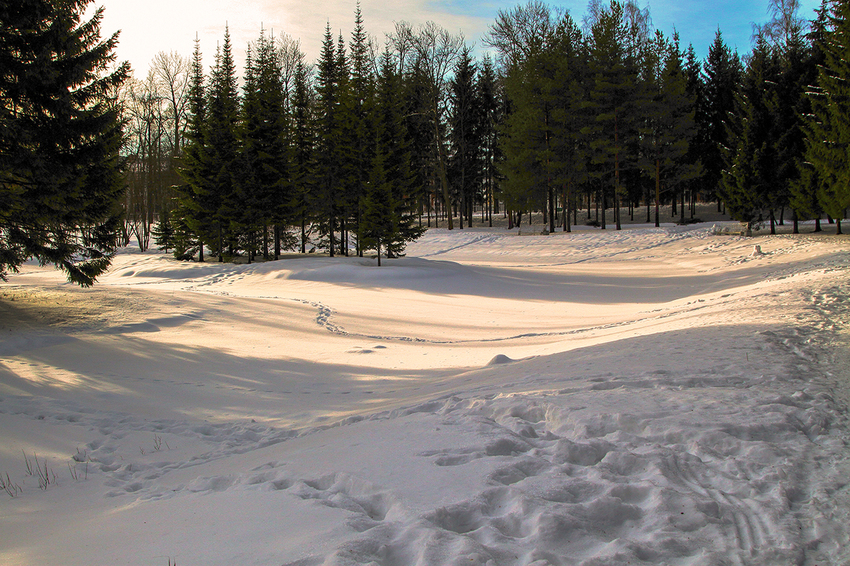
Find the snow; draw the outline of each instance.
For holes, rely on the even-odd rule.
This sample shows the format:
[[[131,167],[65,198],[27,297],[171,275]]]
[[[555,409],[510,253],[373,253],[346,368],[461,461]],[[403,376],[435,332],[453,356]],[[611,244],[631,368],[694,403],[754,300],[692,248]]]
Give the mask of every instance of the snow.
[[[635,564],[728,565],[850,564],[850,470],[847,402],[850,398],[850,239],[817,234],[740,237],[727,225],[699,224],[687,227],[631,227],[622,231],[587,229],[544,236],[501,229],[430,230],[400,258],[376,267],[374,258],[295,257],[249,265],[180,263],[161,253],[124,249],[92,290],[68,285],[54,269],[29,265],[0,287],[0,474],[16,497],[0,492],[0,564],[220,565],[543,566]],[[26,468],[37,459],[51,480],[44,490]]]

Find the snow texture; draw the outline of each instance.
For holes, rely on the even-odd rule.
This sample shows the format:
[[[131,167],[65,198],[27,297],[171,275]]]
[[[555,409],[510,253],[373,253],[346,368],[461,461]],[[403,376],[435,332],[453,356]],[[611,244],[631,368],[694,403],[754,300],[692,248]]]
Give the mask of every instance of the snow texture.
[[[527,236],[503,230],[431,230],[402,257],[377,269],[374,258],[294,258],[249,265],[180,263],[160,253],[123,250],[93,290],[68,285],[55,270],[29,265],[0,287],[0,476],[0,563],[20,566],[126,564],[341,566],[542,566],[644,564],[697,565],[838,565],[850,563],[850,505],[847,402],[850,397],[850,257],[847,237],[808,235],[741,237],[732,223]],[[35,459],[50,481],[39,480]]]

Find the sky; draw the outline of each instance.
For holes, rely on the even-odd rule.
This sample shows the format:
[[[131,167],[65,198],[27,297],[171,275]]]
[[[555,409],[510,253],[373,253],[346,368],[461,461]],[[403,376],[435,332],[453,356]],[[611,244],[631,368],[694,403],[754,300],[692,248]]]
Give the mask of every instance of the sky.
[[[190,58],[197,35],[206,66],[212,65],[217,44],[222,41],[226,24],[229,28],[240,73],[244,59],[245,46],[258,38],[261,27],[277,36],[285,34],[300,42],[309,62],[317,61],[325,28],[329,22],[334,35],[341,33],[348,40],[353,24],[356,0],[125,0],[96,0],[94,5],[105,7],[102,36],[121,30],[117,56],[120,61],[129,60],[137,77],[145,76],[156,53],[174,51]],[[768,21],[768,0],[638,0],[641,7],[649,7],[654,26],[669,36],[675,30],[679,32],[682,46],[693,45],[699,57],[704,58],[719,27],[726,44],[743,55],[750,51],[753,24]],[[366,31],[383,44],[386,34],[394,29],[395,22],[406,21],[415,26],[431,20],[453,33],[462,33],[468,44],[483,48],[482,38],[501,10],[510,9],[526,0],[491,0],[470,3],[457,0],[405,0],[394,2],[383,0],[360,0]],[[588,0],[567,0],[548,4],[568,10],[575,20],[581,22],[586,11]],[[801,0],[801,16],[811,20],[821,0]]]

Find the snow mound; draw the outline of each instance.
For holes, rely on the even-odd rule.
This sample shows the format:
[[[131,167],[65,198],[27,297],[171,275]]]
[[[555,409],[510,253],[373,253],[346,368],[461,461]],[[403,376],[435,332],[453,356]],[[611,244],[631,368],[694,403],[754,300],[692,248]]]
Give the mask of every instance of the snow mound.
[[[515,361],[509,357],[503,354],[498,354],[489,361],[487,365],[492,366],[511,363]]]

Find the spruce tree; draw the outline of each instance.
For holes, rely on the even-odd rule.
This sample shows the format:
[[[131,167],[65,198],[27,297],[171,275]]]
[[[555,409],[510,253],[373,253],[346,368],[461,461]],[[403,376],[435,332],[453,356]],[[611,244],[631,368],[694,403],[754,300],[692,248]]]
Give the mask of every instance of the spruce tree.
[[[772,102],[771,110],[775,121],[777,159],[778,167],[776,174],[777,184],[777,205],[783,209],[790,204],[793,214],[793,233],[799,233],[798,219],[807,213],[794,205],[795,186],[800,186],[801,171],[805,155],[804,117],[811,113],[811,107],[806,93],[809,85],[814,83],[814,73],[818,67],[811,65],[811,48],[807,46],[801,23],[792,21],[788,31],[780,36],[781,41],[775,43],[779,60],[775,89],[776,95]]]
[[[727,125],[728,117],[735,112],[736,95],[743,70],[737,53],[733,53],[725,44],[719,28],[704,64],[705,82],[705,111],[703,127],[704,144],[702,158],[704,169],[703,179],[706,192],[711,199],[719,197],[725,164],[723,150],[730,145]]]
[[[818,174],[806,157],[808,144],[807,137],[809,130],[809,118],[813,117],[812,106],[812,98],[809,86],[817,83],[819,70],[825,61],[823,49],[826,39],[828,10],[828,0],[823,0],[817,12],[817,18],[812,24],[807,38],[808,48],[804,54],[803,73],[799,83],[804,87],[796,107],[799,111],[800,131],[803,137],[802,154],[797,162],[797,176],[792,180],[790,190],[790,202],[795,214],[795,231],[798,219],[815,219],[815,232],[822,231],[820,223],[823,210],[818,199],[818,192],[820,181]]]
[[[289,148],[285,145],[284,97],[281,85],[281,65],[272,40],[267,39],[262,31],[247,68],[242,108],[241,135],[241,157],[243,170],[240,181],[242,223],[250,235],[261,234],[264,258],[269,259],[268,228],[285,224],[290,218],[291,191],[289,168],[290,159]],[[258,243],[250,236],[249,261]]]
[[[471,227],[473,205],[481,185],[481,151],[483,143],[481,139],[481,103],[476,82],[477,68],[472,59],[468,49],[464,49],[456,64],[454,76],[450,83],[452,105],[449,114],[450,133],[449,138],[451,150],[448,165],[449,176],[460,212],[459,217],[459,227],[463,229],[465,217]]]
[[[850,203],[850,2],[837,0],[832,3],[823,45],[824,63],[819,72],[817,90],[812,100],[813,114],[807,129],[807,159],[812,165],[818,181],[817,194],[820,205],[837,223],[837,233],[842,234],[841,222]]]
[[[553,114],[555,107],[552,95],[552,81],[554,77],[554,61],[549,53],[542,51],[514,63],[507,71],[504,82],[506,94],[510,102],[510,110],[505,119],[501,146],[505,159],[500,165],[500,170],[505,179],[501,186],[506,206],[517,215],[535,210],[545,209],[554,194],[554,176]]]
[[[363,201],[363,216],[359,234],[363,247],[377,249],[377,263],[380,267],[382,250],[389,241],[397,240],[399,220],[397,216],[398,206],[394,198],[391,184],[387,181],[383,164],[386,158],[386,154],[380,153],[375,156],[375,162],[372,166]]]
[[[395,70],[389,53],[385,52],[381,60],[381,68],[377,83],[375,111],[375,126],[376,144],[370,179],[371,192],[367,194],[366,200],[380,198],[388,190],[387,202],[391,204],[388,214],[392,223],[391,229],[383,235],[382,242],[389,258],[402,256],[407,243],[420,237],[424,230],[415,223],[414,209],[417,193],[417,178],[412,170],[412,138],[406,126],[404,93],[402,78]],[[387,183],[387,187],[381,186],[382,181]],[[371,213],[374,219],[375,209]]]
[[[701,163],[691,163],[688,157],[689,146],[696,133],[695,120],[695,101],[688,91],[688,80],[677,38],[669,42],[659,33],[655,42],[659,59],[655,90],[648,113],[649,118],[642,138],[644,149],[643,168],[653,177],[655,190],[655,225],[660,226],[659,212],[661,185],[670,190],[678,189],[681,193],[680,223],[685,221],[684,193],[687,182],[697,176],[701,170]]]
[[[211,189],[207,167],[205,140],[206,98],[204,74],[199,40],[196,38],[191,68],[189,94],[189,102],[190,114],[186,136],[187,142],[184,148],[181,167],[179,171],[184,183],[177,187],[179,205],[177,211],[186,236],[181,245],[175,250],[175,254],[183,257],[193,255],[193,248],[196,243],[198,250],[198,260],[204,263],[204,241],[212,241],[211,219],[215,212],[211,207],[208,199]]]
[[[757,44],[749,61],[742,86],[736,98],[736,110],[729,123],[729,145],[725,152],[726,166],[723,171],[722,197],[732,217],[747,224],[750,231],[757,222],[764,220],[765,214],[769,214],[773,230],[773,211],[777,203],[777,169],[779,165],[775,142],[776,138],[776,122],[771,111],[772,101],[776,95],[774,90],[776,71],[774,52],[763,36],[759,36]]]
[[[478,87],[480,102],[481,119],[480,124],[481,131],[480,136],[482,143],[482,173],[484,188],[485,207],[489,226],[492,227],[498,179],[496,171],[498,140],[498,130],[497,126],[501,121],[500,88],[492,60],[489,56],[485,56],[479,76]]]
[[[292,165],[291,169],[292,199],[290,207],[292,220],[300,226],[300,253],[306,252],[308,222],[313,219],[310,196],[314,189],[314,178],[313,174],[315,133],[312,111],[312,100],[308,70],[302,61],[296,65],[292,106]]]
[[[341,122],[340,97],[340,80],[339,61],[329,23],[326,28],[318,69],[316,92],[316,189],[313,193],[313,208],[319,220],[320,233],[327,239],[324,245],[329,251],[330,256],[334,257],[337,245],[336,232],[344,201],[343,186],[345,169]]]
[[[704,78],[702,72],[702,63],[698,59],[692,43],[688,48],[685,58],[686,94],[693,102],[693,123],[694,131],[684,160],[686,164],[693,168],[694,177],[685,183],[688,190],[695,196],[704,193],[705,181],[705,168],[703,164],[703,156],[707,153],[710,142],[708,115],[706,107]]]
[[[175,248],[177,235],[172,219],[172,214],[167,206],[163,208],[157,224],[152,231],[154,242],[160,247],[158,248],[166,253]]]
[[[555,128],[554,115],[557,106],[555,77],[559,64],[553,45],[556,41],[558,23],[548,7],[541,3],[531,2],[510,12],[500,12],[499,21],[491,29],[490,43],[498,47],[507,66],[504,78],[505,94],[509,101],[509,110],[504,122],[501,148],[504,154],[500,169],[505,178],[502,188],[506,206],[517,215],[518,224],[523,212],[542,209],[550,212],[548,220],[550,231],[554,230],[554,206],[556,171],[554,132]],[[536,33],[525,33],[530,26]]]
[[[204,131],[207,163],[205,168],[210,189],[205,207],[212,210],[214,240],[211,244],[221,263],[225,255],[232,256],[238,250],[239,224],[236,220],[240,206],[238,190],[240,146],[238,136],[239,107],[236,77],[229,32],[226,28],[223,46],[217,52],[215,65],[211,76]]]
[[[591,28],[591,60],[593,79],[589,109],[595,116],[595,124],[587,128],[586,132],[592,137],[590,147],[593,153],[592,162],[601,166],[603,182],[608,181],[613,188],[616,228],[621,229],[619,212],[620,200],[625,193],[622,183],[622,171],[625,165],[627,148],[637,138],[635,125],[637,121],[636,95],[638,91],[637,76],[634,55],[627,48],[628,23],[623,5],[613,0],[609,9],[602,10]],[[606,203],[604,191],[602,203]]]
[[[127,62],[107,74],[102,73],[115,59],[114,51],[118,41],[118,33],[101,40],[102,7],[86,22],[82,18],[91,0],[56,2],[45,0],[18,0],[0,5],[0,165],[0,280],[30,258],[62,268],[70,281],[88,287],[109,267],[120,227],[120,201],[124,189],[121,177],[119,151],[122,141],[122,121],[116,93],[131,71]]]
[[[359,237],[361,219],[363,212],[363,200],[369,180],[369,171],[374,159],[375,151],[375,127],[374,123],[375,105],[375,78],[373,68],[375,62],[370,57],[370,47],[364,26],[359,1],[355,13],[355,24],[350,43],[350,77],[343,101],[344,109],[350,138],[349,171],[347,176],[346,199],[346,207],[351,228]],[[358,240],[358,255],[362,255],[363,249]],[[345,246],[346,253],[349,246]]]
[[[587,52],[582,33],[575,22],[567,15],[560,22],[553,45],[556,66],[553,87],[554,108],[552,113],[553,123],[553,158],[555,175],[554,184],[562,189],[563,227],[564,232],[571,232],[571,223],[570,212],[575,213],[576,194],[579,187],[587,182],[588,177],[587,156],[587,138],[582,132],[588,125],[591,117],[582,110],[584,102],[588,99],[591,78]]]

